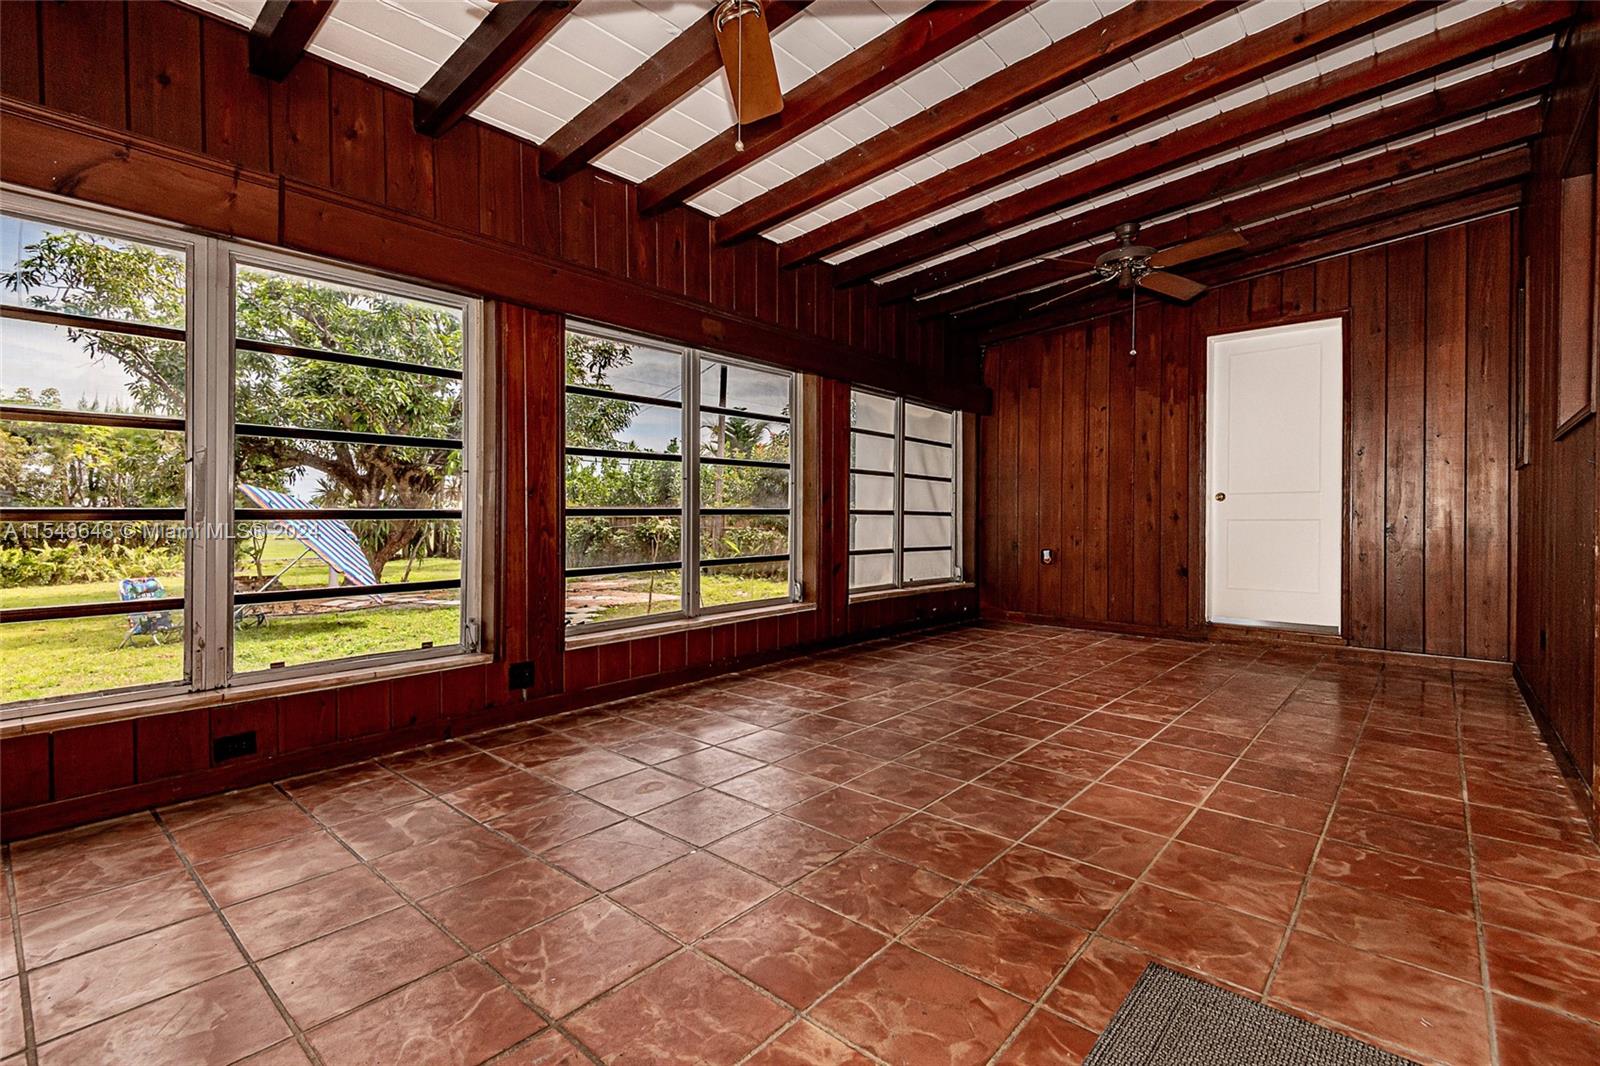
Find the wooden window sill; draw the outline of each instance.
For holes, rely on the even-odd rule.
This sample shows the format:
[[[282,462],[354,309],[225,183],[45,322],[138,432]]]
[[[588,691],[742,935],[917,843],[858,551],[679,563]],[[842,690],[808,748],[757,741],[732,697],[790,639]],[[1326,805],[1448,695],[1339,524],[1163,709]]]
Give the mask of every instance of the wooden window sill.
[[[585,633],[568,633],[564,647],[569,651],[647,637],[662,636],[745,621],[800,614],[816,610],[814,602],[780,604],[737,611],[718,612],[693,618],[677,618]]]

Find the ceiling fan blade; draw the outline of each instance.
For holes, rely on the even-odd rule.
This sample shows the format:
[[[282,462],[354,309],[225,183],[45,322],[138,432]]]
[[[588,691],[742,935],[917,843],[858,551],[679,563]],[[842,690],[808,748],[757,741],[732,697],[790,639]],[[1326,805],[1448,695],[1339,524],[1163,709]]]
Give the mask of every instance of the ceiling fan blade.
[[[1090,273],[1094,270],[1094,261],[1090,259],[1081,259],[1065,256],[1044,257],[1038,261],[1039,265],[1058,271],[1063,278],[1077,277]]]
[[[1047,299],[1028,305],[1027,311],[1032,312],[1040,310],[1079,294],[1101,283],[1107,279],[1097,278],[1083,284],[1069,287],[1064,291],[1057,292],[1051,295]]]
[[[1150,265],[1156,270],[1215,255],[1245,246],[1248,242],[1237,230],[1225,229],[1202,237],[1157,251],[1151,258]]]
[[[764,10],[759,0],[722,0],[713,13],[715,34],[727,81],[728,89],[741,123],[747,124],[782,112],[783,100]]]
[[[1207,290],[1208,286],[1177,274],[1163,271],[1152,271],[1141,276],[1137,281],[1140,286],[1184,302],[1192,300]]]

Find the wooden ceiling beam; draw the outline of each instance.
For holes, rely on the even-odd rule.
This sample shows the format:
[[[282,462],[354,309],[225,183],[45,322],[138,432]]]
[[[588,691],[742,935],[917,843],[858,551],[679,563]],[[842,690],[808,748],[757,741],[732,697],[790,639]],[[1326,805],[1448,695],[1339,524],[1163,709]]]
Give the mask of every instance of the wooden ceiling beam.
[[[979,36],[982,32],[1026,10],[1027,5],[1008,0],[936,0],[785,94],[782,112],[737,130],[732,126],[640,184],[639,207],[649,213],[691,198],[876,94],[881,90]]]
[[[1354,0],[1315,6],[1156,77],[1137,81],[1132,87],[992,149],[895,194],[829,222],[783,244],[780,260],[788,266],[806,262],[885,234],[959,204],[978,194],[1075,156],[1112,139],[1247,84],[1282,71],[1317,54],[1425,11],[1434,0]]]
[[[1544,92],[1555,76],[1554,55],[1541,55],[1317,132],[1209,168],[1113,203],[1035,228],[918,271],[877,285],[880,302],[895,302],[929,293],[1111,233],[1117,223],[1132,220],[1142,221],[1237,192],[1341,155],[1377,146]]]
[[[1295,265],[1330,242],[1359,246],[1372,241],[1374,232],[1402,234],[1435,228],[1456,218],[1454,205],[1477,202],[1478,198],[1492,197],[1497,204],[1508,191],[1511,205],[1520,202],[1522,181],[1533,171],[1533,155],[1525,145],[1369,191],[1338,204],[1294,214],[1290,219],[1270,219],[1242,229],[1251,247],[1191,275],[1207,285],[1219,285]],[[1050,290],[1042,290],[953,319],[967,329],[979,322],[984,330],[1003,330],[1007,324],[1029,319],[1029,307],[1050,296]],[[1075,301],[1052,308],[1050,314],[1082,317],[1086,309],[1114,309],[1126,296],[1106,296],[1102,290],[1091,290]],[[1187,232],[1200,232],[1211,211],[1204,211],[1191,219],[1179,219],[1149,234],[1158,246],[1186,238]],[[1061,283],[1076,285],[1084,279]]]
[[[419,91],[414,102],[414,126],[419,133],[436,137],[444,135],[479,104],[547,38],[571,12],[575,4],[570,0],[509,0],[497,4]]]
[[[1191,213],[1177,220],[1144,229],[1140,242],[1158,245],[1174,243],[1225,227],[1240,228],[1274,215],[1298,210],[1378,185],[1460,162],[1536,137],[1542,127],[1542,109],[1532,105],[1467,127],[1304,176]],[[1059,282],[1062,269],[1045,262],[1032,264],[914,304],[918,315],[924,317],[953,313]],[[1297,167],[1286,167],[1272,177],[1293,177]],[[1147,217],[1118,215],[1116,221]]]
[[[555,132],[541,145],[542,174],[556,180],[563,180],[640,128],[722,69],[712,23],[712,12],[705,14]],[[769,30],[773,32],[806,8],[811,0],[771,0],[763,6]]]
[[[249,69],[252,73],[276,81],[283,81],[306,53],[308,44],[333,7],[333,0],[268,0],[261,9],[249,33],[248,42]]]
[[[1028,222],[1048,212],[1065,210],[1121,186],[1159,177],[1163,173],[1335,111],[1376,98],[1386,92],[1504,50],[1554,30],[1571,17],[1575,6],[1568,0],[1519,0],[1321,75],[1101,161],[1083,167],[841,263],[834,274],[841,283],[863,279],[926,260],[958,246]]]
[[[981,128],[1015,110],[1099,72],[1237,6],[1237,0],[1139,0],[1003,69],[717,218],[713,235],[725,243],[771,228]]]

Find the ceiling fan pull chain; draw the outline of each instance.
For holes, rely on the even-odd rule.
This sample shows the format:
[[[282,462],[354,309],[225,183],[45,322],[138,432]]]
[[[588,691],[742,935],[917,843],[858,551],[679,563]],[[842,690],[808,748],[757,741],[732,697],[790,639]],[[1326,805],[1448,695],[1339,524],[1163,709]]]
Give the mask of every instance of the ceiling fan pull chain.
[[[736,152],[742,153],[745,147],[742,138],[742,122],[744,85],[743,42],[744,36],[742,22],[737,25],[738,35],[738,81],[736,107],[736,135],[735,146]],[[742,13],[739,18],[743,18]]]
[[[1130,290],[1131,305],[1130,310],[1130,345],[1129,356],[1137,357],[1136,315],[1137,311],[1137,283]]]

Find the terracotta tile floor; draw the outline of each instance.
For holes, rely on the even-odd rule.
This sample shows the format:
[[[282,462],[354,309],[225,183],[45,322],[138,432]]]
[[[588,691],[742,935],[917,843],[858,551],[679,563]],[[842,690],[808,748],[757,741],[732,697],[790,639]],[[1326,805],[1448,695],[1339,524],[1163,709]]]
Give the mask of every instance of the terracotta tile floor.
[[[1425,1062],[1553,1065],[1600,1062],[1600,856],[1510,680],[1298,650],[1163,642],[1060,629],[988,625],[863,646],[8,846],[0,978],[0,1062],[79,1063],[627,1063],[898,1064],[1078,1062],[1147,961],[1154,958]]]

